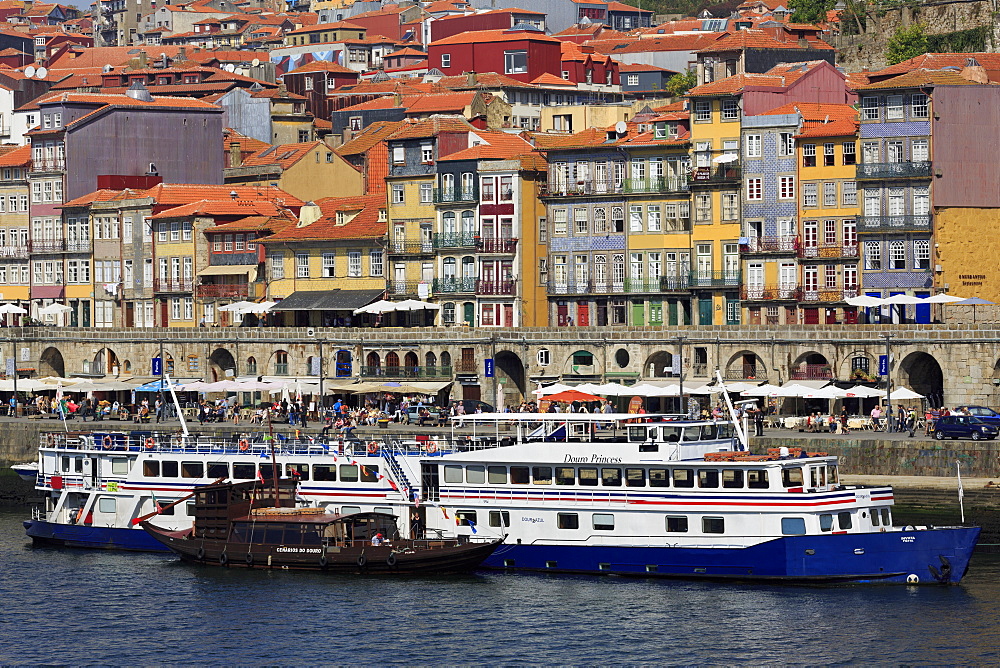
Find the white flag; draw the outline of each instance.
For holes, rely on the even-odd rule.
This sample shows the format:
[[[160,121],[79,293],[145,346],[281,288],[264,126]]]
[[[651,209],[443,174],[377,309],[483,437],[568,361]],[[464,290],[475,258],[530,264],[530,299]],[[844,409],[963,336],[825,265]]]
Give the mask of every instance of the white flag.
[[[960,463],[956,462],[957,475],[958,479],[958,495],[960,502],[964,499],[964,490],[961,477],[960,468]]]

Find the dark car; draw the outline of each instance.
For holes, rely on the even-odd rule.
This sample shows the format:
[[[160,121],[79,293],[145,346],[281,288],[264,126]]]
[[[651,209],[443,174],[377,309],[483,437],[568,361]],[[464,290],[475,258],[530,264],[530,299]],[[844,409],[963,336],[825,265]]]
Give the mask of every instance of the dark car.
[[[994,440],[1000,432],[998,427],[987,423],[977,417],[962,415],[951,415],[940,418],[936,423],[934,429],[934,439],[941,440],[947,437],[952,438],[971,438],[975,440]]]
[[[967,409],[970,414],[989,424],[1000,427],[1000,414],[992,409],[984,406],[979,406],[971,405],[969,406],[961,406],[956,409],[956,413],[961,413]]]

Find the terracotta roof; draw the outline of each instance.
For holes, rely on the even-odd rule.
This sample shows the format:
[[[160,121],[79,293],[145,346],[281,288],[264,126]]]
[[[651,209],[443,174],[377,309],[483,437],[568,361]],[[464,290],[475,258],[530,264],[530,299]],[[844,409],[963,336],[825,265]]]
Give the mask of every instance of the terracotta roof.
[[[95,67],[100,68],[107,64],[114,66],[124,65],[137,56],[139,52],[146,52],[149,60],[154,60],[163,52],[170,58],[176,58],[179,49],[184,47],[176,45],[157,45],[155,46],[95,47],[86,48],[82,47],[71,47],[48,66],[49,70],[70,69],[75,69],[83,67]]]
[[[409,56],[417,56],[425,58],[427,57],[427,53],[412,47],[406,47],[387,54],[382,58]]]
[[[858,87],[858,91],[899,88],[914,88],[931,87],[939,85],[983,85],[965,78],[960,70],[932,70],[918,69],[897,76]],[[996,85],[991,82],[985,85]]]
[[[619,63],[619,70],[621,73],[630,72],[651,72],[655,71],[670,72],[676,72],[673,70],[669,70],[665,68],[649,65],[637,63],[630,64],[628,63]]]
[[[761,49],[804,49],[796,39],[789,38],[788,41],[779,41],[763,30],[745,29],[728,35],[709,46],[699,49],[698,53],[708,53],[730,51],[736,51],[750,48]],[[810,40],[807,48],[832,50],[834,48],[821,40]]]
[[[622,3],[620,2],[612,1],[607,3],[607,11],[632,12],[646,14],[653,14],[654,12],[650,10],[640,8]]]
[[[356,76],[360,73],[332,62],[324,61],[314,61],[290,71],[288,74],[296,74],[312,72],[329,72],[351,74]]]
[[[0,167],[9,167],[22,166],[28,164],[31,159],[31,147],[26,145],[4,153],[0,155]]]
[[[101,189],[64,203],[61,208],[69,208],[84,207],[96,202],[116,201],[134,199],[139,199],[145,197],[145,191],[141,190],[133,189],[114,190],[110,189]]]
[[[456,112],[460,112],[470,105],[477,93],[471,92],[455,92],[440,94],[434,94],[418,96],[412,99],[407,108],[407,114],[418,114]]]
[[[531,40],[529,41],[561,43],[558,39],[539,32],[527,31],[514,31],[497,29],[495,30],[469,31],[460,33],[432,42],[432,45],[464,44],[473,43],[486,43]]]
[[[204,230],[207,235],[216,232],[277,232],[297,224],[298,220],[294,213],[286,209],[280,209],[278,214],[273,216],[261,216],[251,215],[234,221],[218,223]]]
[[[648,38],[627,38],[590,40],[583,44],[593,46],[595,50],[612,56],[623,53],[636,53],[674,51],[698,51],[711,45],[722,38],[727,33],[715,32],[704,32],[692,34],[666,34]]]
[[[315,241],[346,239],[372,239],[386,236],[388,232],[388,221],[380,220],[379,211],[386,207],[386,200],[383,194],[352,197],[319,199],[315,203],[322,210],[322,217],[307,226],[290,226],[262,240],[264,244],[274,242]],[[356,213],[347,223],[337,225],[337,212]]]
[[[544,73],[531,81],[532,84],[538,86],[562,86],[575,87],[576,83],[565,80],[550,73]]]
[[[425,138],[435,136],[442,132],[473,132],[477,130],[466,119],[460,116],[453,116],[437,115],[429,118],[417,121],[404,122],[387,139],[391,140],[415,138]]]
[[[859,124],[857,120],[833,120],[829,123],[817,122],[804,123],[800,132],[796,137],[798,138],[817,137],[833,137],[854,136],[857,134]]]
[[[313,124],[314,128],[321,129],[325,129],[332,130],[332,123],[331,121],[318,118],[313,118]]]
[[[868,72],[867,77],[874,79],[880,79],[918,69],[937,70],[947,67],[964,67],[969,59],[973,58],[981,65],[988,70],[1000,70],[1000,53],[926,53],[880,70]]]
[[[518,135],[501,132],[486,132],[480,131],[475,134],[486,143],[467,148],[439,159],[441,161],[483,159],[494,159],[503,160],[512,158],[532,151],[532,145]]]
[[[234,199],[227,197],[223,199],[204,199],[174,207],[153,215],[153,219],[186,218],[200,216],[244,216],[253,214],[265,216],[275,216],[283,209],[274,202],[264,199]]]
[[[339,109],[338,111],[353,111],[380,110],[397,108],[406,109],[410,101],[420,97],[411,95],[401,97],[403,98],[399,101],[393,96],[386,95],[377,98]]]
[[[307,100],[308,98],[302,95],[285,90],[284,92],[279,88],[265,88],[265,89],[253,92],[250,97],[257,98],[281,99],[302,100]]]
[[[362,26],[344,21],[330,23],[318,24],[307,26],[288,32],[289,35],[316,32],[335,30],[347,30],[360,31],[364,32],[368,29]]]
[[[405,123],[398,121],[377,121],[370,124],[350,141],[346,142],[336,149],[337,153],[343,156],[363,154],[379,143],[385,140]]]
[[[271,146],[260,153],[253,155],[243,160],[243,166],[279,165],[283,169],[288,169],[317,147],[327,147],[323,141],[312,141],[310,142]]]
[[[241,151],[246,153],[253,152],[260,152],[266,149],[272,145],[265,142],[242,134],[231,128],[226,128],[223,133],[224,139],[224,150],[228,151],[232,143],[239,143]]]
[[[811,103],[801,102],[791,102],[758,115],[777,115],[798,113],[805,121],[844,120],[857,120],[859,111],[852,105],[844,104]]]
[[[242,186],[225,184],[221,185],[186,184],[160,184],[142,192],[142,196],[152,198],[161,205],[172,205],[176,206],[205,199],[212,200],[221,200],[230,197],[230,192],[236,192],[239,198],[258,199],[269,198],[286,206],[295,207],[303,205],[301,200],[274,186]]]
[[[532,85],[512,78],[506,75],[492,72],[475,73],[475,82],[470,85],[467,75],[443,77],[436,82],[437,86],[458,90],[472,88],[534,88]]]
[[[348,95],[352,96],[367,95],[390,95],[395,93],[408,94],[417,94],[434,92],[435,85],[427,83],[396,80],[377,82],[362,80],[355,84],[346,84],[339,87],[332,93],[336,95]]]

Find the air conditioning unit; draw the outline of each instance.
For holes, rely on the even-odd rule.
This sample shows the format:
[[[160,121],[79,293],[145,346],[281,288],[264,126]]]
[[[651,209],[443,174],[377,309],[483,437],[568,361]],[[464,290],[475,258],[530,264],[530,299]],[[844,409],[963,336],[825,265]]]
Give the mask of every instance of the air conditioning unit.
[[[941,264],[936,264],[935,267],[935,272],[939,273],[943,272],[943,268]]]

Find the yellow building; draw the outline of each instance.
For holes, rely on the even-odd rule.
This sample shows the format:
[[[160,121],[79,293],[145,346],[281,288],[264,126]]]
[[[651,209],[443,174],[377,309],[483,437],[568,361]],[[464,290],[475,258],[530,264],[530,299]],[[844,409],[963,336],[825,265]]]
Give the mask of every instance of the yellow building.
[[[315,201],[322,198],[356,196],[364,194],[363,174],[321,140],[307,142],[267,147],[247,157],[242,156],[240,142],[231,142],[229,148],[229,165],[224,172],[225,183],[244,185],[274,185],[304,201]]]
[[[30,299],[29,242],[30,221],[29,216],[29,188],[26,176],[31,159],[31,150],[28,145],[0,154],[0,296],[0,301],[11,303],[25,303]],[[15,316],[7,316],[7,322],[12,325],[15,321]],[[85,275],[89,283],[89,268]]]

